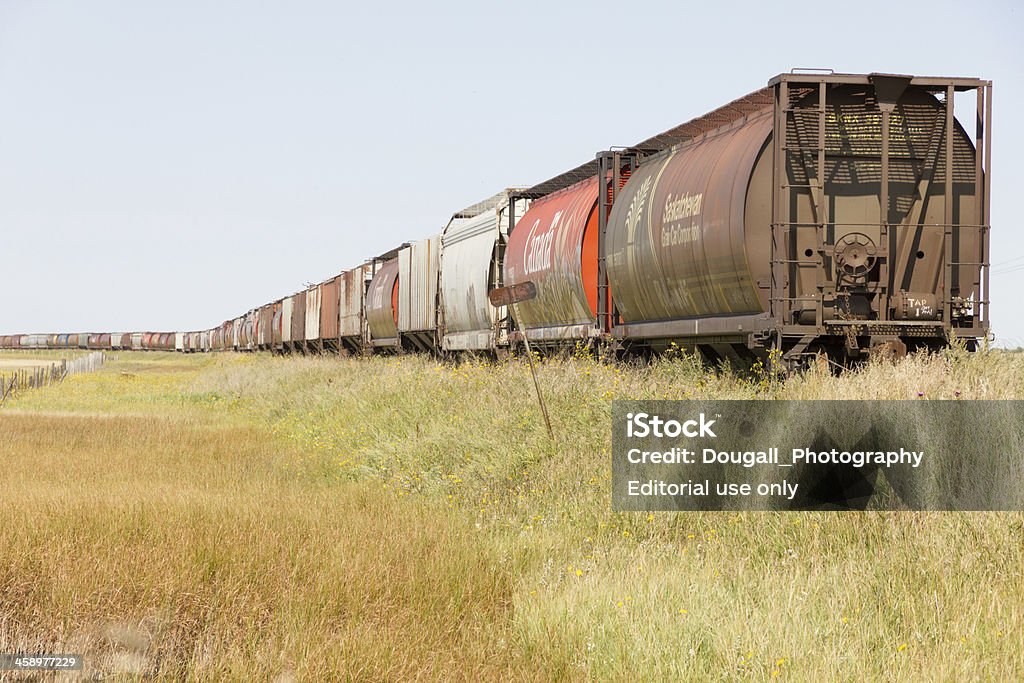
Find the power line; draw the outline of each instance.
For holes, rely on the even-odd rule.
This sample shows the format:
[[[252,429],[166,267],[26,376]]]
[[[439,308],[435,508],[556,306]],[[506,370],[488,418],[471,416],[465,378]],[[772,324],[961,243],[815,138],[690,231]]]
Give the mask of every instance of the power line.
[[[992,267],[1000,266],[1024,259],[1024,254],[1007,260],[989,264]]]

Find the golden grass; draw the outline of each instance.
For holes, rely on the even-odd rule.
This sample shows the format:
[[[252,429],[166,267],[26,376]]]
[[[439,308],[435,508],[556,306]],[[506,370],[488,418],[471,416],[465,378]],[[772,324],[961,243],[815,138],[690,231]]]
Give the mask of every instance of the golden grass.
[[[3,522],[0,576],[2,650],[20,647],[83,651],[95,669],[162,675],[169,678],[269,678],[291,670],[304,680],[321,680],[342,669],[358,677],[500,673],[502,665],[489,657],[500,648],[495,635],[509,617],[513,580],[470,524],[426,500],[401,499],[353,484],[327,487],[289,477],[276,468],[282,450],[256,428],[210,427],[186,418],[45,416],[18,414],[0,418],[6,445],[0,516]]]
[[[420,357],[332,359],[124,354],[102,371],[19,396],[0,415],[0,651],[21,647],[82,651],[92,672],[151,675],[169,680],[482,678],[573,679],[1015,680],[1024,672],[1024,515],[991,513],[611,513],[609,402],[614,398],[918,398],[1020,398],[1024,393],[1024,356],[954,353],[875,365],[836,378],[817,370],[783,382],[760,371],[748,375],[710,370],[684,357],[642,366],[606,366],[582,355],[547,361],[540,370],[558,440],[549,443],[534,402],[524,362],[442,364]]]

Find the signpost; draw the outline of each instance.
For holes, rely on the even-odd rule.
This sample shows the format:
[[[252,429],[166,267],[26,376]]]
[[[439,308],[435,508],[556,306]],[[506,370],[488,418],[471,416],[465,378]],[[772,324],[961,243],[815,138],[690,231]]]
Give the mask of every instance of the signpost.
[[[535,298],[537,294],[536,286],[530,280],[513,286],[497,288],[491,291],[488,296],[491,305],[495,307],[508,306],[512,309],[512,313],[518,318],[516,307],[517,303]],[[545,406],[535,368],[534,360],[529,342],[527,331],[524,326],[522,333],[531,372],[538,400],[550,439],[554,441],[554,437],[548,413]]]

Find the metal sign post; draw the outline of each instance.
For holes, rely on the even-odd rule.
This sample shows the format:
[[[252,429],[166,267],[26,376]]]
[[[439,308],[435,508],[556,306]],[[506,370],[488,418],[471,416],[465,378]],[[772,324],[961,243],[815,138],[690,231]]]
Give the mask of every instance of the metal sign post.
[[[512,313],[518,318],[516,303],[535,298],[537,293],[534,283],[529,281],[512,286],[499,288],[490,291],[488,297],[493,307],[508,306],[512,309]],[[522,333],[531,372],[538,400],[549,436],[553,442],[554,437],[548,413],[543,398],[536,372],[534,360],[531,349],[526,328],[523,328]]]

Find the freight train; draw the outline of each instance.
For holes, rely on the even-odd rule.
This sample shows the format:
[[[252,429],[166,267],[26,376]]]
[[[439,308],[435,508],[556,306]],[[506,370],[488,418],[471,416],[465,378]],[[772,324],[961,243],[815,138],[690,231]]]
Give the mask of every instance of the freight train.
[[[875,74],[838,74],[826,71],[794,71],[771,79],[766,87],[638,144],[597,154],[595,158],[534,187],[509,189],[454,214],[439,233],[400,246],[311,287],[252,309],[209,330],[157,333],[16,335],[0,338],[3,348],[151,349],[186,352],[247,351],[364,353],[369,351],[500,352],[524,341],[543,347],[601,343],[624,352],[654,352],[676,345],[713,359],[744,363],[760,357],[793,366],[823,352],[842,362],[875,354],[904,354],[908,349],[937,348],[959,337],[973,348],[989,335],[989,247],[991,82],[977,79]],[[506,310],[488,304],[490,290],[530,282],[537,295]],[[954,103],[964,100],[976,119],[973,140],[954,115]]]

